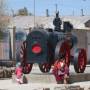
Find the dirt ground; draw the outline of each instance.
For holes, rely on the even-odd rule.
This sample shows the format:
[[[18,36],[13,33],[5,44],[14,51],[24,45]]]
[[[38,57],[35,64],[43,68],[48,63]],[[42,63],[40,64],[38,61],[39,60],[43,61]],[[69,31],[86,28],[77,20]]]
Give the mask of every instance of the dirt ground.
[[[86,81],[86,82],[78,82],[78,83],[68,84],[68,85],[65,85],[65,84],[53,84],[53,83],[52,84],[47,84],[47,83],[30,83],[30,82],[28,84],[18,84],[18,83],[14,83],[12,82],[12,79],[8,79],[8,80],[0,80],[0,90],[44,90],[45,89],[45,90],[71,90],[71,89],[67,89],[67,87],[74,86],[78,87],[80,85],[80,87],[85,89],[82,89],[82,90],[90,90],[90,81]],[[75,89],[72,89],[72,90],[75,90]],[[77,90],[79,90],[78,88]],[[44,88],[47,88],[47,89]],[[75,88],[75,87],[74,88]],[[80,90],[81,90],[81,89]]]

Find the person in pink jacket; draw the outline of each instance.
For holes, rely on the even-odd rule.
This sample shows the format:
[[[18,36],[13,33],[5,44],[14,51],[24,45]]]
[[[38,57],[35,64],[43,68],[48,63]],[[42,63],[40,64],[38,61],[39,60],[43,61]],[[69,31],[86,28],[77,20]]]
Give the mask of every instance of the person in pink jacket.
[[[16,77],[16,81],[20,84],[24,83],[23,82],[23,72],[22,67],[20,62],[19,61],[16,65],[15,73]]]

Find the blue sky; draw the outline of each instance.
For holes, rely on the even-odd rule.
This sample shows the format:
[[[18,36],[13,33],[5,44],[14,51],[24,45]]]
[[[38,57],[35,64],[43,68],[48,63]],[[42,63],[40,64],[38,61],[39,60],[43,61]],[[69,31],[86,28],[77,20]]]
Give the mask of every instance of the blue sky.
[[[58,10],[60,11],[60,15],[74,15],[72,14],[76,15],[80,15],[81,14],[81,10],[83,7],[84,11],[85,16],[86,15],[90,15],[90,0],[35,0],[36,11],[35,9],[36,13],[36,15],[42,16],[40,15],[45,15],[45,10],[48,9],[49,9],[49,13],[50,15],[54,15],[55,11],[55,4],[58,4]],[[7,0],[7,6],[10,13],[12,9],[16,12],[18,9],[25,7],[27,7],[28,10],[33,13],[34,11],[33,7],[34,5],[34,0]]]

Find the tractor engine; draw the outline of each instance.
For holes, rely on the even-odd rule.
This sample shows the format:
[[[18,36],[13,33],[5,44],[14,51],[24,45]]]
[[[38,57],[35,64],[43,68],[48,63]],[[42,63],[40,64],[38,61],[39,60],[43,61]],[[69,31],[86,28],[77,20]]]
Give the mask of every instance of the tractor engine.
[[[47,58],[48,58],[48,52],[47,54],[48,50],[48,45],[47,47],[48,41],[48,36],[49,36],[47,32],[45,30],[41,30],[35,29],[37,30],[34,30],[30,33],[28,35],[26,40],[27,44],[27,49],[26,47],[27,51],[26,54],[27,52],[27,58],[26,56],[27,62],[28,63],[40,63],[40,64],[44,63],[48,63],[49,62]]]

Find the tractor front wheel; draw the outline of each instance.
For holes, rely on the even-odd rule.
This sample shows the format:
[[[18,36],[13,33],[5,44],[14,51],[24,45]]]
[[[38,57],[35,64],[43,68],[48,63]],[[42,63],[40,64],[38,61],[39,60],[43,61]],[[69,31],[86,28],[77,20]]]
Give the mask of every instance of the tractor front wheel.
[[[51,68],[51,64],[47,63],[43,63],[45,64],[39,64],[40,71],[44,73],[45,73],[49,72]]]
[[[23,73],[25,74],[29,74],[31,72],[33,64],[26,64],[24,65],[23,66]]]

